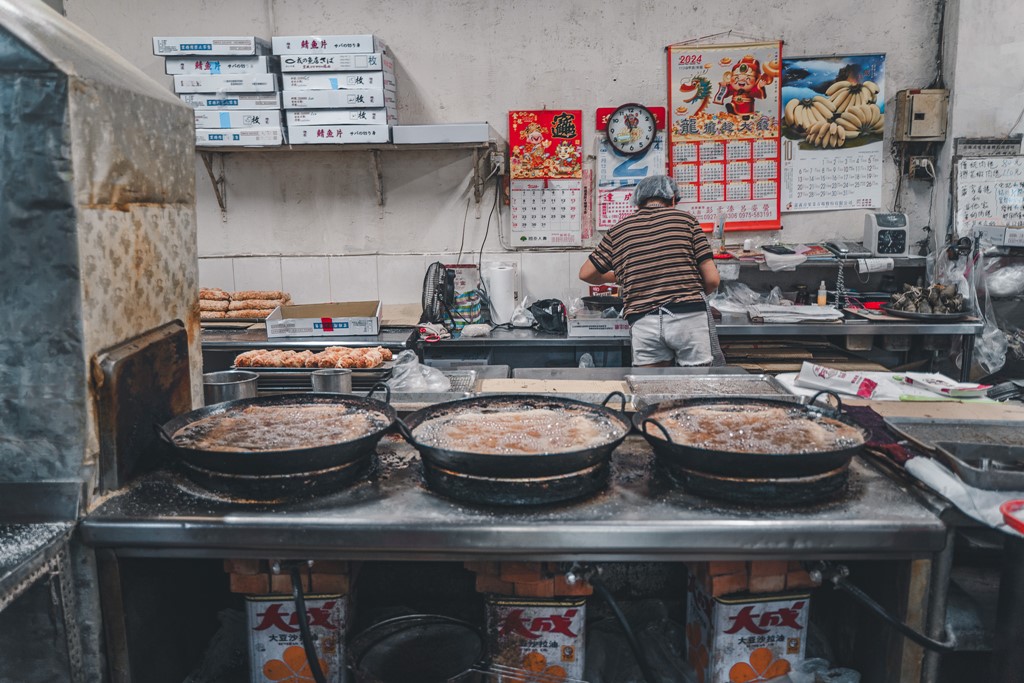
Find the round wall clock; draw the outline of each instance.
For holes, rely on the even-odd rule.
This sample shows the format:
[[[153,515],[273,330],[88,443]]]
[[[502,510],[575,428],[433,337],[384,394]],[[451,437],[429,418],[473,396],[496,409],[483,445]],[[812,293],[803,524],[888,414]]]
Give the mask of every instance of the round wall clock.
[[[631,103],[622,105],[615,110],[610,116],[607,123],[607,134],[609,143],[614,149],[622,154],[630,156],[637,156],[643,154],[653,145],[656,135],[656,120],[654,115],[649,109],[639,104]]]

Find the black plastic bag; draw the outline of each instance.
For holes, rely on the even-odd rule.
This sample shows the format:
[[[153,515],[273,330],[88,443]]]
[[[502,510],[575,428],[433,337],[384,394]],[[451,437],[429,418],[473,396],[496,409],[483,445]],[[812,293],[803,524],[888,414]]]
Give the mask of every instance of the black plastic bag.
[[[533,303],[529,309],[536,321],[535,328],[542,332],[563,335],[567,333],[567,321],[565,304],[559,299],[544,299]]]

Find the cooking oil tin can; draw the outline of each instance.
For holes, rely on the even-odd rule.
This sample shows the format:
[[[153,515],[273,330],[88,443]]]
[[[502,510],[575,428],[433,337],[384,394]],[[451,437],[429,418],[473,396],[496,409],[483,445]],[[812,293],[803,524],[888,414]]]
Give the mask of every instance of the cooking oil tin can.
[[[250,665],[250,682],[255,683],[268,683],[294,680],[314,680],[302,641],[296,607],[290,596],[280,595],[246,596],[246,604]],[[322,670],[328,683],[346,683],[348,679],[345,663],[345,638],[349,608],[347,596],[337,595],[310,595],[305,598],[307,621]]]
[[[536,673],[544,673],[554,678],[582,679],[584,671],[586,608],[586,598],[525,599],[488,595],[486,605],[486,624],[488,652],[493,663]]]

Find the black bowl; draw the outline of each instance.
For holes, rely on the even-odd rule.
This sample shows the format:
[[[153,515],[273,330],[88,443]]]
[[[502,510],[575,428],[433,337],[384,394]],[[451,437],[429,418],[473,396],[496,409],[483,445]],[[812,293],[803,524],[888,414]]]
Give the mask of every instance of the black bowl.
[[[619,312],[623,307],[623,301],[620,297],[610,296],[587,296],[582,298],[582,302],[587,310],[596,311],[603,311],[610,307],[614,308]]]

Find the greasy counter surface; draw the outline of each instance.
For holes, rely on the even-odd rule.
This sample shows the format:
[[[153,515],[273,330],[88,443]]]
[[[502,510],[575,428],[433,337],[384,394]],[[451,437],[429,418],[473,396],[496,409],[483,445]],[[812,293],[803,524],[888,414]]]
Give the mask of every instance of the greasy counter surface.
[[[854,459],[848,491],[840,500],[799,508],[756,508],[720,504],[684,493],[655,467],[651,450],[642,438],[631,435],[613,454],[613,474],[608,489],[586,500],[551,506],[524,508],[485,507],[448,500],[425,489],[418,453],[390,435],[379,445],[375,465],[367,479],[331,496],[274,506],[215,499],[168,471],[150,475],[108,498],[82,522],[83,537],[89,545],[115,547],[120,554],[195,557],[257,557],[466,560],[487,558],[629,560],[669,560],[734,557],[790,558],[809,557],[919,557],[936,551],[944,545],[944,525],[911,494],[859,458]]]

